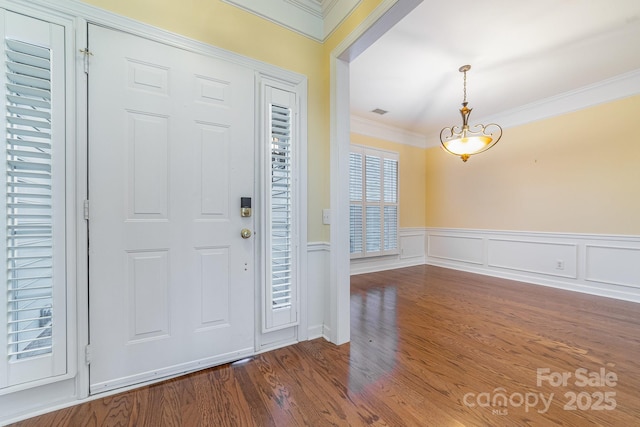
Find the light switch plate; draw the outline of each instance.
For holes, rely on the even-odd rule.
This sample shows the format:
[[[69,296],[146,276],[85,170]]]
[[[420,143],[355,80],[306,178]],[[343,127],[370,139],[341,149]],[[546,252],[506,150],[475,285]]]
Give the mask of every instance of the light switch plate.
[[[323,224],[328,225],[331,223],[330,214],[330,209],[323,209],[322,212],[322,218]]]

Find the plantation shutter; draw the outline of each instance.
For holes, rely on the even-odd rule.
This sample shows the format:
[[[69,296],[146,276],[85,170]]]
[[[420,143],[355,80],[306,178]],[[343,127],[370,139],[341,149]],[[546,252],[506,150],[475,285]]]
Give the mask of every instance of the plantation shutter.
[[[3,126],[5,130],[2,171],[5,178],[2,190],[3,209],[1,216],[6,235],[6,247],[1,255],[6,288],[0,297],[0,319],[7,322],[2,339],[4,359],[0,373],[0,388],[21,384],[66,373],[65,195],[65,134],[64,29],[59,26],[2,10],[4,25],[2,53],[5,65],[3,74],[4,100]]]
[[[380,202],[382,199],[382,188],[381,183],[382,179],[381,172],[381,158],[376,156],[369,155],[365,155],[365,184],[366,204],[365,208],[366,228],[366,232],[365,236],[366,240],[366,253],[381,252],[382,231]]]
[[[384,220],[383,218],[384,228],[383,232],[384,238],[384,242],[383,249],[385,252],[397,250],[398,248],[398,161],[394,159],[383,158],[384,192]]]
[[[362,255],[364,252],[363,225],[364,227],[363,218],[363,154],[351,151],[350,156],[350,179],[349,183],[350,205],[350,252],[352,255]]]
[[[351,258],[397,254],[398,250],[398,154],[394,153],[360,146],[352,146],[350,156],[350,248]]]
[[[266,203],[267,229],[267,277],[264,331],[291,326],[297,323],[298,304],[296,243],[295,180],[295,139],[294,118],[295,94],[277,88],[267,87],[268,113],[268,174],[267,181],[269,185]]]

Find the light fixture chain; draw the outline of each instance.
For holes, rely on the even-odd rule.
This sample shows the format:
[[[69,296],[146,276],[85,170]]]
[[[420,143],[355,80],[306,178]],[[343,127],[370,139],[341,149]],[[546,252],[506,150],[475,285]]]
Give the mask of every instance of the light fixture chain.
[[[463,81],[464,85],[463,83],[464,90],[463,88],[463,103],[466,103],[467,101],[467,72],[466,70],[462,73],[464,74]]]

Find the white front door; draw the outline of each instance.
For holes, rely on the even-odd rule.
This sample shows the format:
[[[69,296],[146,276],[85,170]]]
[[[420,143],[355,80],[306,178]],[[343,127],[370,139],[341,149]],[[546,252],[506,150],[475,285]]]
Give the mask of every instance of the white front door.
[[[91,394],[240,358],[254,352],[254,238],[241,238],[241,228],[253,230],[254,217],[240,217],[240,197],[252,197],[254,186],[254,149],[253,72],[247,68],[103,27],[89,26],[90,65],[89,70],[89,221]]]

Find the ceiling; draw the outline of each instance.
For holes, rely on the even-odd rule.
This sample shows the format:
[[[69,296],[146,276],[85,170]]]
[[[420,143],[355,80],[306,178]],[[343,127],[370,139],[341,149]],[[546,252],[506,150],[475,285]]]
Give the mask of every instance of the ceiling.
[[[410,13],[350,63],[351,113],[354,118],[425,136],[428,146],[438,145],[440,128],[461,124],[459,109],[463,96],[463,74],[458,71],[460,65],[471,64],[471,69],[467,74],[467,99],[472,110],[470,124],[483,123],[483,117],[499,123],[500,118],[528,106],[626,74],[640,75],[640,0],[545,0],[525,1],[503,0],[425,0]],[[384,115],[373,114],[374,109],[388,110]],[[640,93],[640,84],[635,92]]]

